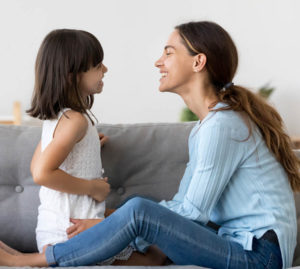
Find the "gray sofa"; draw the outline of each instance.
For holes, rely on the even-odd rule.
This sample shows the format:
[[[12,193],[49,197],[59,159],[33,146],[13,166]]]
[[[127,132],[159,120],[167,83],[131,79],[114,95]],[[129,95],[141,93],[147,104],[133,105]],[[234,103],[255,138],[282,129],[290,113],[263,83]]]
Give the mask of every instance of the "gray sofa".
[[[139,124],[117,125],[102,124],[97,126],[98,130],[108,135],[110,139],[102,151],[103,167],[111,185],[111,192],[107,200],[108,207],[114,208],[128,196],[136,194],[153,197],[158,200],[171,198],[177,190],[179,182],[183,174],[188,157],[187,144],[188,134],[195,123],[173,123],[159,124]],[[32,156],[41,134],[41,128],[29,126],[8,126],[0,125],[0,240],[23,252],[32,252],[37,251],[35,240],[35,229],[37,217],[37,208],[39,204],[38,192],[39,188],[33,181],[29,169]],[[298,236],[298,245],[295,253],[294,266],[300,265],[300,240]],[[299,206],[297,212],[299,218],[300,196],[295,196],[296,202]],[[186,268],[201,268],[196,266],[186,266]],[[179,268],[179,266],[172,265],[168,268]]]

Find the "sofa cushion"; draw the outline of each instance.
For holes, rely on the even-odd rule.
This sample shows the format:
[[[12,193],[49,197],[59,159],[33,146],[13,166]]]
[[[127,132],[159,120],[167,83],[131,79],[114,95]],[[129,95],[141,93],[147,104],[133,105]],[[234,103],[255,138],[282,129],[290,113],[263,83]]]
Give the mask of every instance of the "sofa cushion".
[[[107,200],[108,207],[115,207],[123,200],[129,196],[137,194],[154,198],[159,200],[172,198],[178,188],[179,182],[183,175],[188,158],[188,136],[194,123],[187,123],[185,124],[145,124],[123,125],[100,125],[99,130],[109,136],[110,140],[103,148],[102,153],[103,166],[105,171],[104,175],[108,177],[111,184],[112,190],[111,194]]]
[[[37,216],[37,207],[39,202],[38,193],[39,188],[32,180],[29,168],[34,149],[40,137],[40,128],[36,127],[0,126],[0,228],[0,239],[13,247],[23,251],[31,251],[36,250],[34,238],[35,238],[35,228]]]

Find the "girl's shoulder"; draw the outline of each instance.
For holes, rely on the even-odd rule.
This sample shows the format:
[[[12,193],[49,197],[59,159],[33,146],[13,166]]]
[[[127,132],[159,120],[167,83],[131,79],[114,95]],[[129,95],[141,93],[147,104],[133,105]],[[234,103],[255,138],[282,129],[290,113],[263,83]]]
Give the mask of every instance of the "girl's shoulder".
[[[70,109],[66,109],[61,112],[61,113],[58,119],[58,122],[56,128],[56,132],[68,133],[72,132],[73,133],[77,133],[81,136],[85,134],[88,128],[88,121],[86,117],[81,113]]]
[[[88,123],[87,119],[83,113],[70,109],[60,112],[62,113],[60,120],[61,121],[63,120],[65,123],[78,125],[87,128],[88,124]]]
[[[76,120],[81,120],[86,119],[83,113],[67,108],[67,109],[62,110],[60,113],[60,114],[73,119]]]

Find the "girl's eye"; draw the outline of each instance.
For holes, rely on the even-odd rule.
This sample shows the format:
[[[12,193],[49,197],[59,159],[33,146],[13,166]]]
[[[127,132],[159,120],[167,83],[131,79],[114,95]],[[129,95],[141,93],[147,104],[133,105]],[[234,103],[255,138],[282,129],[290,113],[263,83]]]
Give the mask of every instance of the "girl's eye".
[[[166,52],[167,57],[168,56],[172,54],[171,52]]]

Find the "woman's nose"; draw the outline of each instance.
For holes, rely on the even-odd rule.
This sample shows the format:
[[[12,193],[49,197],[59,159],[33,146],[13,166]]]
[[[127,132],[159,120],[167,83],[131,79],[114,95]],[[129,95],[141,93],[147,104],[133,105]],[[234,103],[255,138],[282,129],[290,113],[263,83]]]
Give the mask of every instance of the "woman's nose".
[[[160,57],[155,63],[155,67],[156,67],[160,68],[158,67],[162,66],[162,57]]]

